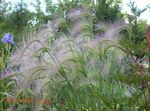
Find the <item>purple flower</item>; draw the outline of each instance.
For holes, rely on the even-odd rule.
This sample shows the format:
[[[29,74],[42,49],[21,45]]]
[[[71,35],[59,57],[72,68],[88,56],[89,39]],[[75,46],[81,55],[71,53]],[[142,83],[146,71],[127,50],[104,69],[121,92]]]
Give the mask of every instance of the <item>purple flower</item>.
[[[2,38],[1,40],[4,44],[9,43],[13,44],[14,46],[14,41],[13,40],[14,36],[12,34],[6,33],[5,33]]]
[[[2,72],[4,73],[1,73],[6,75],[11,73],[9,72],[11,72],[9,68],[7,68]]]

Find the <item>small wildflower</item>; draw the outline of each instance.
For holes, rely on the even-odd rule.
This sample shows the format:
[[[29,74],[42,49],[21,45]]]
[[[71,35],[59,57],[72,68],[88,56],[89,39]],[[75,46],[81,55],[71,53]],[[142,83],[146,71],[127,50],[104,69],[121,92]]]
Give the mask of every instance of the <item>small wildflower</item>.
[[[1,73],[0,74],[0,79],[2,79],[9,76],[11,74],[11,70],[8,68],[4,69],[5,70]]]
[[[13,40],[14,36],[12,34],[6,33],[5,33],[2,38],[1,40],[4,44],[9,43],[13,44],[14,46],[14,41]]]
[[[6,68],[3,73],[3,74],[7,75],[11,73],[10,69],[8,68]]]

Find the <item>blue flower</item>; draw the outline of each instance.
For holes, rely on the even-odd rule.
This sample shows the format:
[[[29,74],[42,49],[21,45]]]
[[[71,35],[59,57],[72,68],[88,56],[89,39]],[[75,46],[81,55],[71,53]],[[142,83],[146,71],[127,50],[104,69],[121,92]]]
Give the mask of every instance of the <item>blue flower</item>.
[[[12,34],[6,33],[5,33],[2,38],[1,40],[4,44],[9,43],[13,44],[14,46],[14,41],[13,40],[14,36]]]
[[[6,74],[4,75],[10,74],[11,70],[8,68],[4,69],[4,70],[2,74]]]

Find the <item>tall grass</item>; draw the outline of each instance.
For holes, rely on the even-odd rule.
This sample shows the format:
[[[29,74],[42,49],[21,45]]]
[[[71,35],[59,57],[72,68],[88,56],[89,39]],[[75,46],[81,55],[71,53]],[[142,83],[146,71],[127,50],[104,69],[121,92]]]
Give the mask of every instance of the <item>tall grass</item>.
[[[121,46],[117,42],[120,36],[119,34],[122,29],[127,29],[127,25],[121,22],[117,22],[114,24],[96,24],[94,29],[92,23],[93,25],[92,13],[88,10],[81,10],[76,13],[78,9],[70,10],[70,15],[68,15],[71,22],[70,26],[65,33],[61,32],[56,33],[54,29],[50,27],[40,32],[28,40],[24,42],[24,46],[20,47],[18,51],[14,52],[10,59],[10,63],[13,67],[10,74],[6,77],[1,78],[2,83],[4,79],[9,79],[10,82],[6,85],[4,87],[11,85],[11,91],[8,92],[6,91],[0,93],[6,98],[13,98],[9,101],[3,100],[2,99],[0,104],[4,104],[2,108],[4,110],[25,111],[23,110],[31,111],[35,111],[39,110],[41,111],[45,109],[51,111],[106,111],[135,110],[142,109],[145,103],[143,100],[145,96],[140,96],[147,91],[137,89],[134,85],[131,87],[132,82],[140,82],[132,80],[136,77],[135,71],[131,72],[134,74],[132,74],[125,72],[130,70],[126,68],[129,64],[125,58],[128,51]],[[63,24],[65,20],[63,19],[57,19],[51,23],[53,23],[55,28],[57,28]],[[33,100],[29,103],[20,101],[19,100],[29,98]],[[40,101],[40,105],[37,100],[45,99],[45,101]],[[14,101],[12,100],[17,98],[18,101]]]

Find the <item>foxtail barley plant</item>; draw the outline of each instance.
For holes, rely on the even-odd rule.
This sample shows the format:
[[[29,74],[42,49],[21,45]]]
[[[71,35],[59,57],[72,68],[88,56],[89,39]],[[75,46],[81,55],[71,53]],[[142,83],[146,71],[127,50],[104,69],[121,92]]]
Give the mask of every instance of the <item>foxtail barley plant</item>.
[[[13,99],[17,98],[19,100],[17,102],[7,101],[5,109],[10,110],[8,109],[20,111],[27,110],[34,111],[48,109],[46,110],[53,111],[100,111],[111,110],[115,111],[119,110],[136,110],[139,108],[136,106],[143,104],[142,98],[133,104],[134,99],[131,99],[135,96],[139,96],[134,94],[137,90],[134,86],[130,87],[130,82],[128,79],[132,80],[134,78],[126,78],[127,74],[125,74],[130,68],[126,60],[124,59],[130,52],[120,45],[118,42],[120,40],[121,36],[120,32],[123,30],[129,30],[127,24],[122,21],[121,20],[113,24],[99,23],[93,25],[93,12],[90,12],[90,10],[82,8],[71,9],[66,18],[71,22],[65,32],[58,30],[66,21],[64,18],[58,18],[48,23],[52,24],[44,29],[40,29],[35,36],[33,36],[28,39],[23,41],[24,45],[18,48],[19,49],[12,53],[11,57],[10,57],[8,66],[10,75],[6,77],[2,75],[1,80],[9,79],[9,84],[13,83],[11,92],[3,92],[4,97]],[[5,40],[8,40],[8,42],[13,43],[8,37],[10,35],[5,35],[6,38],[1,40],[6,44]],[[28,103],[22,102],[20,101],[24,98],[28,98],[32,100]],[[36,102],[42,99],[45,99],[45,101]],[[45,103],[48,99],[49,104]],[[127,84],[127,80],[129,83]]]

